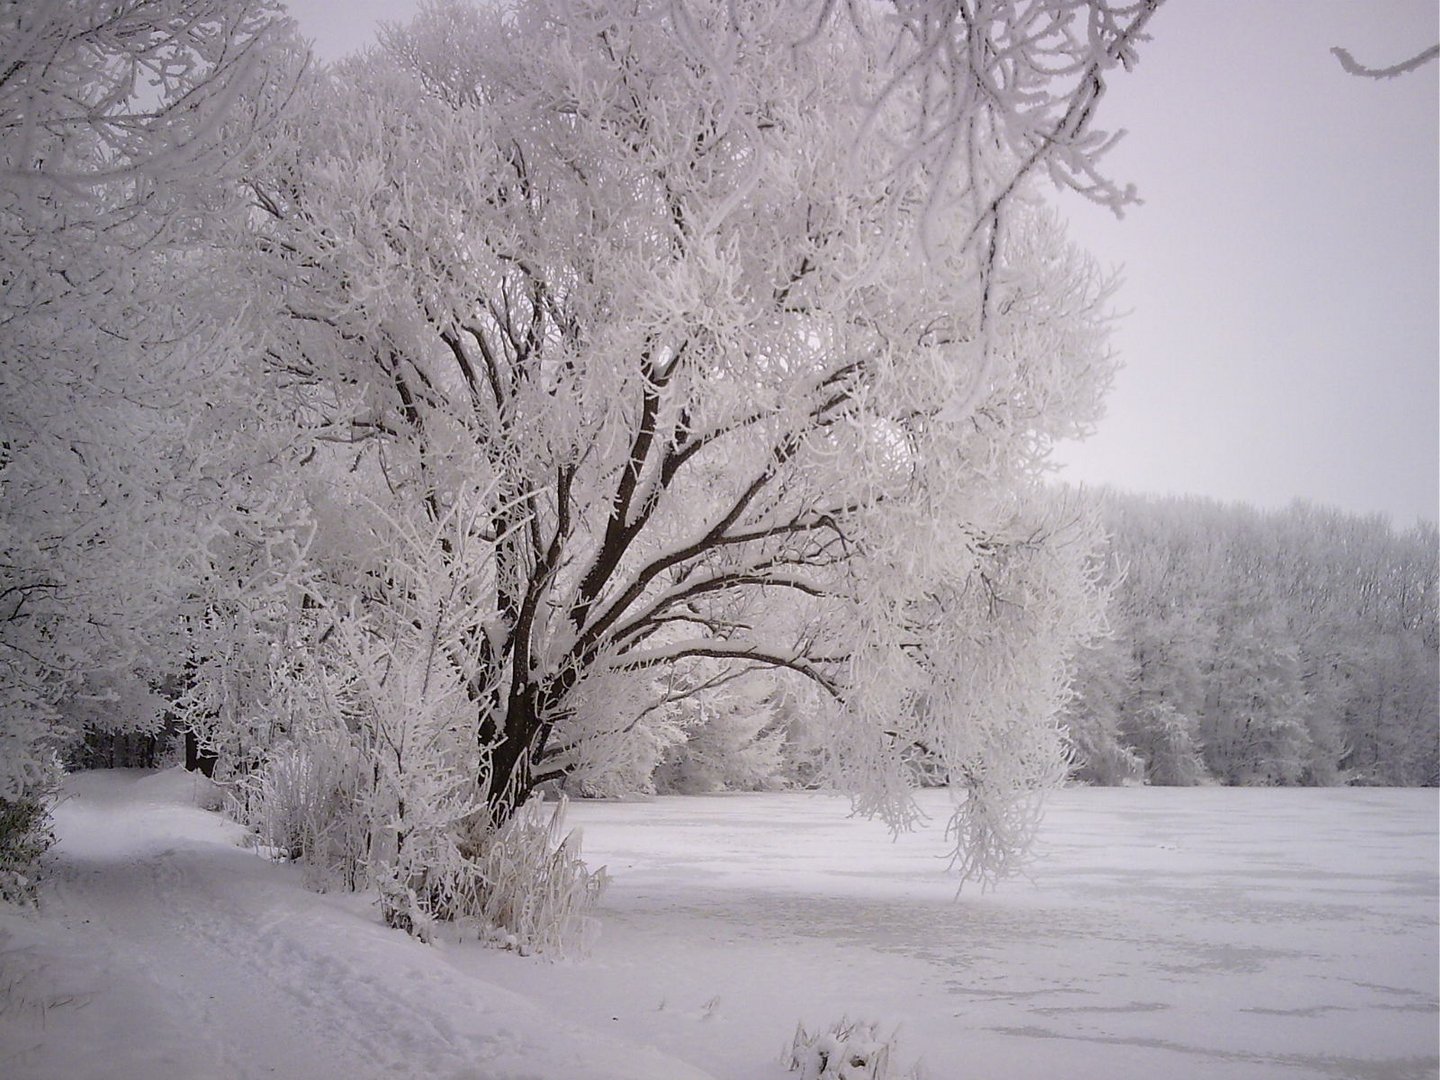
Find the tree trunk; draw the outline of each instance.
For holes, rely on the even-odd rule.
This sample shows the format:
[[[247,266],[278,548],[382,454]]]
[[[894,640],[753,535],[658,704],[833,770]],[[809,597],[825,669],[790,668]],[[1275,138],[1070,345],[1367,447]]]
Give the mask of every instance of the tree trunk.
[[[526,802],[536,785],[536,757],[543,752],[544,738],[550,725],[542,719],[542,709],[537,707],[536,698],[540,691],[526,683],[513,689],[506,707],[504,734],[497,734],[493,721],[487,720],[480,725],[481,751],[488,751],[488,776],[484,777],[486,802],[493,824],[503,824]]]
[[[218,755],[212,751],[204,751],[200,748],[196,734],[192,731],[187,731],[185,735],[185,768],[189,771],[198,771],[208,778],[213,778],[213,773],[218,760]]]

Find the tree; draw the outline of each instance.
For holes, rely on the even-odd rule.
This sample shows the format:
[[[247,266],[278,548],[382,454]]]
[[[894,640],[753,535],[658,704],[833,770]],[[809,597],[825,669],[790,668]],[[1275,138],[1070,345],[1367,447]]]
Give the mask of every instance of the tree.
[[[785,733],[774,716],[778,691],[774,678],[762,678],[757,674],[730,682],[723,671],[692,686],[670,688],[661,706],[678,724],[683,741],[677,741],[653,770],[656,790],[675,793],[702,793],[714,790],[759,790],[781,786]]]
[[[1127,740],[1143,763],[1143,775],[1147,783],[1165,786],[1193,786],[1205,783],[1210,777],[1203,756],[1194,721],[1180,713],[1168,701],[1156,700],[1139,707],[1139,711],[1126,718]]]
[[[64,4],[10,3],[0,12],[0,398],[0,799],[23,799],[44,787],[47,765],[71,728],[88,725],[143,728],[156,725],[163,703],[153,691],[171,652],[178,652],[173,587],[198,536],[194,492],[179,489],[196,417],[181,391],[209,373],[186,365],[224,342],[225,318],[199,315],[216,302],[186,306],[178,297],[195,294],[194,264],[181,265],[208,217],[223,212],[227,164],[265,122],[268,99],[254,89],[270,79],[268,46],[282,29],[278,5],[266,0],[79,0]]]
[[[573,4],[536,1],[497,11],[436,4],[369,54],[330,71],[292,118],[277,161],[251,176],[261,214],[245,243],[255,289],[281,303],[262,361],[274,382],[267,404],[302,418],[314,443],[312,513],[321,521],[343,517],[349,537],[311,544],[314,671],[336,664],[335,642],[385,641],[394,670],[431,670],[446,688],[446,725],[464,723],[483,808],[502,821],[542,782],[584,776],[638,732],[662,687],[704,682],[717,667],[802,682],[817,694],[831,774],[859,794],[861,807],[903,819],[910,805],[908,755],[921,744],[970,795],[959,827],[974,875],[992,874],[1026,837],[1017,802],[1064,771],[1054,713],[1067,685],[1070,652],[1098,615],[1088,516],[1045,495],[1040,480],[1049,443],[1092,424],[1110,372],[1101,282],[1022,183],[977,207],[968,171],[938,173],[890,145],[906,133],[914,95],[883,89],[891,74],[854,35],[812,34],[813,12],[765,4]],[[960,157],[1018,176],[1028,168],[978,126]],[[418,564],[450,585],[422,587],[392,559],[400,535],[429,537]],[[423,617],[407,615],[421,594],[448,598]]]
[[[1074,695],[1065,710],[1067,737],[1076,755],[1072,776],[1081,782],[1118,787],[1144,779],[1149,756],[1136,751],[1138,744],[1127,732],[1130,710],[1134,709],[1133,693],[1139,670],[1129,638],[1115,611],[1120,598],[1112,596],[1108,635],[1077,653]]]

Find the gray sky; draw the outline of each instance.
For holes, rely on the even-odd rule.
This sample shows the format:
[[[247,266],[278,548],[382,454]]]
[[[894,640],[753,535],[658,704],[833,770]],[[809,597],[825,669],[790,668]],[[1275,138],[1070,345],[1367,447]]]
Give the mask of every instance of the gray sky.
[[[1437,355],[1437,123],[1437,63],[1395,80],[1360,79],[1344,73],[1329,48],[1343,45],[1362,63],[1379,68],[1412,56],[1438,38],[1435,0],[1170,0],[1151,22],[1152,36],[1134,73],[1114,77],[1101,111],[1108,125],[1130,131],[1109,160],[1111,173],[1137,184],[1145,201],[1119,222],[1104,212],[1067,199],[1075,237],[1106,263],[1125,267],[1119,307],[1131,311],[1115,334],[1125,364],[1096,437],[1060,450],[1066,478],[1150,491],[1200,494],[1277,507],[1299,496],[1354,511],[1387,513],[1398,526],[1437,516],[1440,456],[1440,359]]]
[[[1347,76],[1329,50],[1343,45],[1362,63],[1379,68],[1412,56],[1440,37],[1435,0],[1170,0],[1154,19],[1136,72],[1113,76],[1101,110],[1102,126],[1130,131],[1108,160],[1111,174],[1137,185],[1145,202],[1120,221],[1074,197],[1063,200],[1077,241],[1124,274],[1116,341],[1124,362],[1097,436],[1059,449],[1063,479],[1137,490],[1197,494],[1277,508],[1299,497],[1360,512],[1385,512],[1398,525],[1440,517],[1440,299],[1437,144],[1440,63],[1390,81]],[[418,6],[411,0],[295,0],[291,9],[327,59],[367,42],[378,19],[404,19]]]

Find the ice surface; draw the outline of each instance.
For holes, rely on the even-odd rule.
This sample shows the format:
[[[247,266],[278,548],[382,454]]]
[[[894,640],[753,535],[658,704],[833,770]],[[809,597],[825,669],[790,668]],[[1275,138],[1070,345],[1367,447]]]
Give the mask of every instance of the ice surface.
[[[882,825],[846,819],[844,802],[803,794],[661,799],[649,804],[574,804],[571,821],[585,826],[587,857],[607,863],[615,879],[603,902],[604,933],[589,963],[560,971],[493,955],[472,958],[477,967],[527,995],[555,1002],[565,1014],[598,1025],[609,1019],[635,1036],[735,1080],[769,1077],[767,1058],[801,1019],[813,1030],[846,1015],[901,1026],[900,1063],[922,1057],[931,1078],[1185,1078],[1189,1080],[1435,1077],[1437,1069],[1437,799],[1435,790],[1067,789],[1052,800],[1031,877],[957,899],[942,858],[946,797],[931,798],[932,826],[893,842]]]
[[[616,877],[602,904],[603,933],[589,960],[558,965],[447,941],[428,948],[383,927],[367,900],[305,893],[297,868],[273,864],[236,845],[241,830],[193,806],[193,779],[177,771],[80,775],[57,816],[61,841],[53,895],[40,916],[0,915],[0,1076],[15,1080],[439,1077],[648,1080],[779,1080],[797,1021],[816,1031],[847,1015],[901,1030],[896,1063],[906,1070],[920,1056],[932,1080],[1028,1078],[1355,1078],[1385,1080],[1437,1075],[1437,798],[1433,790],[1073,789],[1053,799],[1032,878],[957,898],[943,856],[944,796],[931,798],[932,825],[893,842],[883,825],[848,818],[845,802],[821,795],[739,795],[571,805],[570,823],[584,827],[587,856]]]

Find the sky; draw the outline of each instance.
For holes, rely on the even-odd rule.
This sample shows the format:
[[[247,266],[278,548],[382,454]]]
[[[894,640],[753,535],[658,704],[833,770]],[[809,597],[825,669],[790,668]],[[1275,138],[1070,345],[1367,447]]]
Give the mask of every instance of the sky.
[[[1128,131],[1107,160],[1109,174],[1136,185],[1143,201],[1120,219],[1071,195],[1060,199],[1076,241],[1122,275],[1114,340],[1123,364],[1094,437],[1057,448],[1058,475],[1067,481],[1158,493],[1195,494],[1278,509],[1299,498],[1356,512],[1385,514],[1398,526],[1440,518],[1440,280],[1439,63],[1389,81],[1346,75],[1329,49],[1342,45],[1361,63],[1380,68],[1414,55],[1440,38],[1440,10],[1434,0],[1169,0],[1152,21],[1135,71],[1111,75],[1098,126]],[[366,43],[378,20],[405,19],[418,5],[411,0],[293,0],[290,10],[327,60]]]
[[[1060,448],[1066,478],[1146,491],[1198,494],[1278,508],[1299,497],[1362,513],[1384,512],[1399,526],[1437,517],[1440,482],[1440,375],[1437,261],[1437,107],[1437,63],[1390,81],[1346,75],[1329,49],[1342,45],[1361,63],[1380,68],[1414,55],[1438,39],[1435,0],[1172,0],[1155,16],[1136,71],[1114,76],[1100,110],[1106,124],[1129,130],[1108,161],[1110,173],[1137,186],[1145,202],[1118,222],[1106,211],[1066,199],[1073,236],[1108,266],[1124,266],[1115,342],[1125,365],[1113,388],[1106,417],[1092,440]]]

